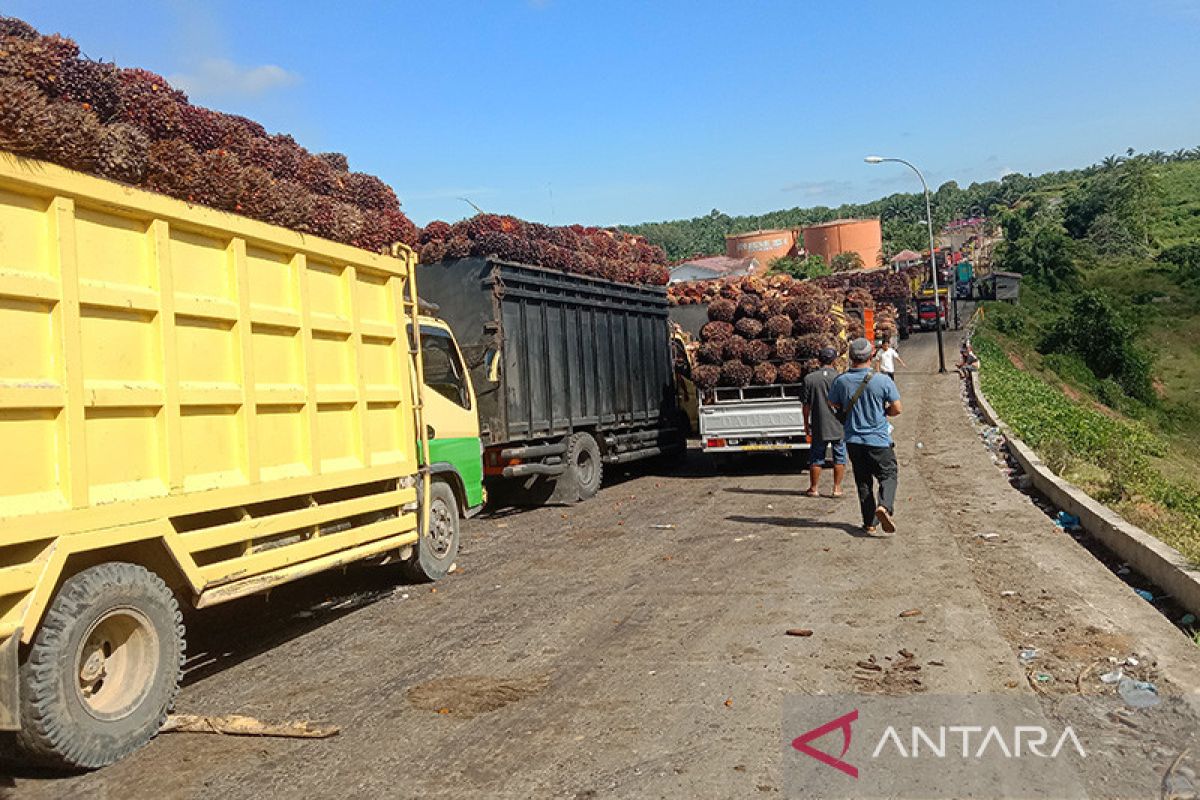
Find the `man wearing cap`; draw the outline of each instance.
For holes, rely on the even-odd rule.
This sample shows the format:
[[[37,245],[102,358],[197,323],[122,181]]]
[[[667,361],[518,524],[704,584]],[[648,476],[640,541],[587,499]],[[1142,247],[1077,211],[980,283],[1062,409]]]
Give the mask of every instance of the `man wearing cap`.
[[[874,534],[876,520],[887,534],[895,533],[894,505],[898,476],[898,466],[890,435],[888,418],[901,414],[900,395],[894,382],[878,376],[869,367],[873,353],[872,344],[864,338],[857,338],[849,344],[850,370],[834,379],[828,400],[843,421],[844,437],[860,503],[864,530]],[[877,500],[874,486],[878,481],[879,495]]]
[[[818,357],[821,367],[805,376],[803,387],[803,405],[805,429],[810,434],[809,466],[810,484],[805,494],[810,497],[819,497],[818,484],[827,449],[832,451],[834,483],[832,497],[842,497],[842,487],[847,460],[846,449],[842,440],[844,428],[828,403],[829,390],[839,373],[832,365],[837,353],[833,348],[825,347],[820,350]]]

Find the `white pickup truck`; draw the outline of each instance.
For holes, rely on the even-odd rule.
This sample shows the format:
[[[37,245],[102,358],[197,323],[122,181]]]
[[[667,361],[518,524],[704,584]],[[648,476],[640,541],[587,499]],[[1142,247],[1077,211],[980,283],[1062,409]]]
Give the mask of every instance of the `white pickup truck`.
[[[753,451],[786,451],[807,449],[802,400],[804,387],[800,384],[778,384],[769,386],[733,387],[720,387],[699,393],[699,429],[702,448],[706,453],[717,455]]]

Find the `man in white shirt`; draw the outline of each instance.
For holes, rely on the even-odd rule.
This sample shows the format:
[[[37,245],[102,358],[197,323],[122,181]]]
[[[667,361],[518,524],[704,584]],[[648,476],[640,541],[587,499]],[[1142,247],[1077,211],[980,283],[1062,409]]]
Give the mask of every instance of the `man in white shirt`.
[[[897,350],[892,348],[889,341],[886,338],[881,344],[876,354],[875,359],[878,365],[879,371],[885,375],[895,383],[895,365],[897,362],[902,366],[907,366],[900,356]]]

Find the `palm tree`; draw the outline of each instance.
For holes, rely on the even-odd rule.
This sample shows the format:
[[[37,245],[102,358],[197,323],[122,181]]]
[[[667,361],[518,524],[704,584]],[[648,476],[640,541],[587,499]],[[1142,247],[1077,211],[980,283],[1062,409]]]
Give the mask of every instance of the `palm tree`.
[[[1122,157],[1115,155],[1106,156],[1101,163],[1102,168],[1107,169],[1113,169],[1119,166],[1125,159]]]
[[[1167,159],[1166,153],[1160,150],[1154,150],[1147,154],[1147,158],[1153,163],[1160,164],[1165,163]]]
[[[1187,160],[1189,155],[1188,149],[1184,148],[1180,148],[1173,152],[1170,157],[1173,162],[1181,162]]]

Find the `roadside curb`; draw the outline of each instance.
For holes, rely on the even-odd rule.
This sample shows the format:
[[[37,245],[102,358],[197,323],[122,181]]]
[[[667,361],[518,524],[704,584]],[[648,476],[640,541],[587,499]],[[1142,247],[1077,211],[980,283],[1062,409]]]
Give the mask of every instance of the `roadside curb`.
[[[978,371],[971,372],[971,393],[984,419],[999,429],[1004,436],[1014,457],[1029,476],[1034,486],[1057,506],[1080,519],[1081,526],[1131,566],[1168,592],[1179,605],[1192,613],[1200,615],[1200,570],[1193,568],[1182,554],[1095,500],[1078,487],[1054,474],[1041,460],[1000,418],[981,391]]]

